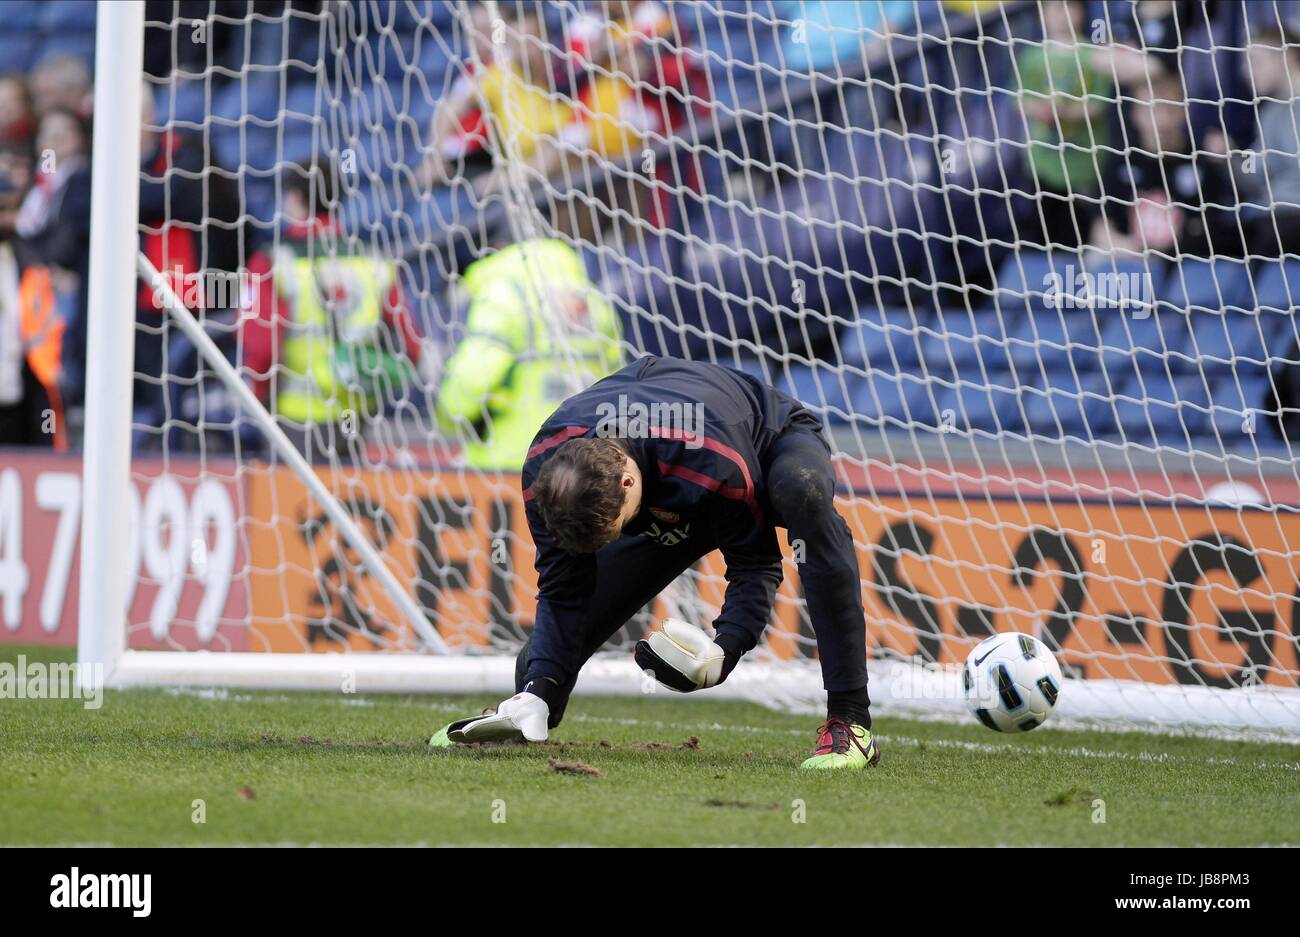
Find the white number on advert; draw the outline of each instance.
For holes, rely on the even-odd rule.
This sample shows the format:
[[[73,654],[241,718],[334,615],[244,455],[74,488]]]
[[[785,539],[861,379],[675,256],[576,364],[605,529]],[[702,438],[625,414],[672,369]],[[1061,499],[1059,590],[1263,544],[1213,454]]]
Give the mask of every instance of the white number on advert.
[[[22,601],[28,587],[28,571],[23,559],[22,499],[21,480],[16,469],[0,470],[0,603],[3,607],[3,621],[7,629],[15,630],[20,626]]]
[[[208,643],[214,636],[229,593],[236,552],[236,517],[227,489],[211,479],[199,483],[188,500],[178,480],[164,475],[151,482],[143,502],[133,484],[129,490],[129,517],[126,546],[130,572],[126,602],[128,609],[133,604],[142,560],[146,579],[159,587],[148,617],[151,635],[165,639],[177,612],[187,573],[191,573],[203,584],[203,594],[194,621],[197,639]],[[42,512],[57,513],[58,518],[49,558],[35,566],[46,570],[39,610],[41,628],[54,633],[63,619],[68,584],[79,538],[81,507],[81,478],[73,473],[45,472],[36,476],[35,503]],[[24,558],[22,479],[14,468],[0,471],[0,619],[10,631],[20,627],[23,600],[31,584],[28,564]]]

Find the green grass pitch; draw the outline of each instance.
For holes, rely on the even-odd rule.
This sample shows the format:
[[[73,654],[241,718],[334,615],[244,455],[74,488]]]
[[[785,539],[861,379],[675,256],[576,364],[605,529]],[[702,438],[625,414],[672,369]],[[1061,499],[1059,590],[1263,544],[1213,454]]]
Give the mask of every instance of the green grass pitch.
[[[87,712],[80,701],[0,701],[0,842],[11,844],[199,845],[206,844],[649,845],[1294,845],[1300,825],[1300,745],[1044,728],[1022,736],[999,736],[977,725],[880,718],[883,764],[867,773],[816,775],[795,769],[812,745],[816,720],[738,703],[647,698],[574,698],[566,721],[547,745],[429,750],[426,738],[444,723],[496,701],[487,698],[149,691],[108,692],[101,709]],[[3,648],[0,659],[14,661],[20,649]],[[52,653],[22,648],[30,659]]]

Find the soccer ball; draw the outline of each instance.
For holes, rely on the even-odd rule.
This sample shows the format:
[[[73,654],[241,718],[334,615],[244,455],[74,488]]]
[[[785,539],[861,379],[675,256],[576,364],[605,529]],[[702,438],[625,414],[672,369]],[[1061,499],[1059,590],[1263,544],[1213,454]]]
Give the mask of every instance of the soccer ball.
[[[1062,675],[1056,659],[1043,642],[1027,634],[1011,632],[992,635],[972,649],[963,667],[962,684],[967,704],[975,716],[988,728],[1001,732],[1020,732],[1032,730],[1044,722],[1057,705],[1062,685]]]

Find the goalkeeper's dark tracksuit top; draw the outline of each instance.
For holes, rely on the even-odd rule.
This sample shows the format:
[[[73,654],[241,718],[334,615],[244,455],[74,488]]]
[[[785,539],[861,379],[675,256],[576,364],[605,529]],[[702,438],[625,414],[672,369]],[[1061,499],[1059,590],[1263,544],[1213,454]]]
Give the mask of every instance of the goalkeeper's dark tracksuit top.
[[[819,432],[821,423],[799,401],[739,371],[712,364],[651,356],[642,358],[568,399],[539,430],[522,470],[526,514],[536,548],[539,585],[537,612],[529,653],[528,677],[549,677],[563,684],[575,676],[592,651],[585,643],[589,630],[585,612],[596,585],[596,555],[569,553],[558,546],[545,527],[529,492],[541,469],[563,442],[582,436],[614,435],[626,443],[643,476],[642,510],[624,530],[622,537],[649,536],[670,547],[678,536],[705,536],[724,553],[728,582],[724,605],[714,627],[748,632],[752,648],[766,626],[781,577],[781,555],[764,496],[763,455],[786,427],[799,423]],[[639,570],[627,568],[625,581],[635,583]],[[648,413],[652,418],[637,426],[636,416]],[[691,421],[702,416],[702,425],[687,425],[687,412]],[[610,633],[625,622],[613,622],[605,629]]]

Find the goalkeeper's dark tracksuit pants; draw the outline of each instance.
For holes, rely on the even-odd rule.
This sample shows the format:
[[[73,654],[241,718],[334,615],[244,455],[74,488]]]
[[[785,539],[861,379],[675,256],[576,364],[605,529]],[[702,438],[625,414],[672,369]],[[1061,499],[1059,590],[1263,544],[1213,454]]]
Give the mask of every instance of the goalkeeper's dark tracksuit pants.
[[[804,541],[804,560],[798,567],[816,639],[825,688],[832,693],[858,691],[866,698],[865,622],[857,557],[849,526],[834,508],[835,479],[829,448],[821,435],[812,429],[796,425],[787,428],[772,444],[765,459],[766,501],[776,526],[787,529],[790,542]],[[623,536],[597,551],[597,585],[587,613],[586,657],[593,655],[641,609],[698,560],[718,547],[703,533],[673,546],[663,546],[644,536]],[[551,727],[558,725],[577,678],[575,674],[558,693],[551,693]],[[526,681],[529,647],[527,643],[516,659],[516,691],[522,690]]]

